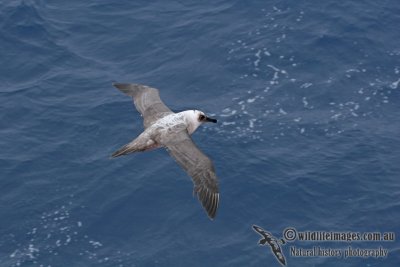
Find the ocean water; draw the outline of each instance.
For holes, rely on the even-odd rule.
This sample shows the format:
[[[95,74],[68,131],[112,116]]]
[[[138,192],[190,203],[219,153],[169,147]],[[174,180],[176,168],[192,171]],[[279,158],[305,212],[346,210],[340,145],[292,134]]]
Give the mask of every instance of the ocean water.
[[[260,236],[250,228],[255,223],[279,238],[286,227],[304,230],[369,232],[393,232],[399,237],[400,203],[400,3],[396,1],[189,1],[83,1],[5,0],[0,2],[0,266],[280,266],[268,247],[257,246]],[[219,177],[221,200],[216,220],[209,220],[192,192],[192,181],[163,149],[110,160],[110,154],[142,132],[142,122],[130,99],[111,86],[113,81],[142,83],[158,88],[164,102],[174,110],[200,109],[220,120],[218,124],[204,126],[192,136],[199,147],[213,159]],[[293,242],[282,247],[289,266],[397,266],[400,261],[400,245],[398,241],[387,242],[317,243]],[[388,258],[294,257],[290,255],[289,245],[301,247],[319,245],[330,248],[351,246],[365,248],[383,247],[389,250]]]

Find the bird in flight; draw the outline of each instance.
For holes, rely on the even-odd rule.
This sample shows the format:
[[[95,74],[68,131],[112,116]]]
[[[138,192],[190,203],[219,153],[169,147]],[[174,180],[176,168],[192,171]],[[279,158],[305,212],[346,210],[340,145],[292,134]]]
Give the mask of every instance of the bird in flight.
[[[219,205],[219,198],[218,183],[213,163],[195,144],[191,138],[191,134],[202,124],[208,122],[216,123],[217,120],[206,116],[203,111],[195,110],[187,110],[182,112],[176,113],[172,111],[161,101],[158,90],[148,86],[136,84],[113,83],[113,86],[122,92],[132,97],[135,107],[142,116],[144,121],[144,131],[136,138],[113,153],[111,157],[116,157],[136,152],[141,152],[162,147],[166,148],[169,153],[176,161],[188,174],[192,178],[194,185],[194,191],[208,215],[210,219],[214,219]]]
[[[272,252],[275,256],[278,261],[284,266],[286,266],[286,260],[281,248],[280,243],[285,244],[285,241],[282,239],[279,241],[269,232],[256,225],[253,225],[253,230],[260,234],[263,238],[259,240],[259,245],[264,245],[268,244],[270,247]]]

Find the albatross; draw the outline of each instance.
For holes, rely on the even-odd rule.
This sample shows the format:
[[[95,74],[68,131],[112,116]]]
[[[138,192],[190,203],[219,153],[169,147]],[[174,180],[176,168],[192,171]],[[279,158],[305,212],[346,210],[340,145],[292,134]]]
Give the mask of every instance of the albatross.
[[[217,120],[206,116],[204,112],[197,110],[187,110],[182,112],[176,113],[172,111],[164,104],[160,98],[158,89],[143,85],[137,84],[113,83],[113,86],[132,98],[137,111],[142,115],[144,123],[144,131],[136,138],[116,151],[112,155],[113,158],[131,153],[147,151],[152,149],[164,147],[175,160],[187,173],[192,178],[194,185],[193,193],[196,194],[210,219],[214,219],[219,205],[219,199],[218,182],[213,163],[194,143],[191,136],[200,125],[207,122],[216,123]]]

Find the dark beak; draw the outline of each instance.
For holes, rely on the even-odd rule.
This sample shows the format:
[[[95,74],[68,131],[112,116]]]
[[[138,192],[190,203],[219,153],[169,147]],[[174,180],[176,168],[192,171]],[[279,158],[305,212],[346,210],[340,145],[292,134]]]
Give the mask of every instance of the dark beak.
[[[212,118],[206,117],[205,120],[207,122],[217,123],[217,120]]]

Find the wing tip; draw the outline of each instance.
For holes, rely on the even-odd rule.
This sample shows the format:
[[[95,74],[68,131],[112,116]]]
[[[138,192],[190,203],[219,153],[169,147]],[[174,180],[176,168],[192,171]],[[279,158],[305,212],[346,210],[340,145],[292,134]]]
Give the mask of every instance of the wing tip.
[[[116,82],[112,82],[112,84],[115,88],[116,87],[121,84],[123,83]]]
[[[122,92],[128,95],[131,95],[132,94],[132,90],[130,84],[124,83],[119,83],[115,82],[111,84],[113,85],[113,86]]]
[[[143,92],[146,90],[157,90],[158,93],[158,91],[157,89],[150,87],[146,85],[131,83],[125,83],[113,82],[112,85],[119,90],[124,93],[133,97],[137,95],[138,93]]]
[[[219,193],[213,193],[209,192],[207,189],[201,192],[198,192],[198,197],[200,201],[210,220],[214,221],[215,217],[216,217],[217,211],[219,204]]]
[[[120,89],[126,87],[127,87],[131,84],[125,83],[113,82],[112,85],[117,88]]]
[[[112,83],[113,86],[122,92],[128,95],[133,96],[139,91],[140,85],[136,84],[124,83],[113,82],[115,83]]]

